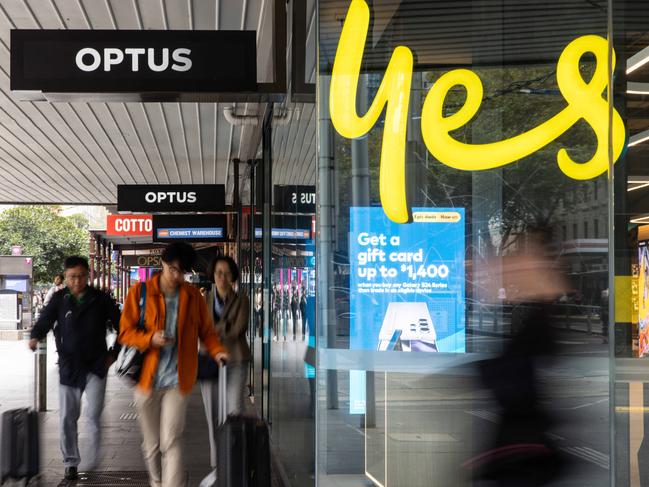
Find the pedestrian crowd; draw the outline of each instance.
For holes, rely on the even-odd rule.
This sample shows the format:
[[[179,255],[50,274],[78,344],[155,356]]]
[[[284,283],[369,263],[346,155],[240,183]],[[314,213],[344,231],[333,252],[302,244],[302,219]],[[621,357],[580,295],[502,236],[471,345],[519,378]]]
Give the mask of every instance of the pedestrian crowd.
[[[191,272],[197,254],[189,243],[179,242],[167,245],[162,254],[162,270],[149,279],[130,287],[121,310],[111,295],[89,285],[89,263],[84,257],[72,256],[65,260],[64,273],[56,277],[42,304],[42,308],[30,335],[29,346],[33,351],[51,330],[54,334],[59,366],[60,447],[66,480],[77,480],[80,462],[78,424],[84,395],[92,448],[84,462],[91,471],[100,461],[101,433],[100,417],[104,406],[107,375],[111,366],[118,360],[117,373],[130,378],[142,436],[142,451],[151,487],[176,487],[185,485],[182,440],[189,395],[198,380],[208,426],[211,471],[200,486],[214,485],[217,477],[217,429],[220,423],[219,413],[222,409],[230,417],[239,415],[243,411],[247,372],[251,355],[246,335],[249,321],[249,303],[247,295],[236,292],[239,269],[233,258],[221,255],[215,257],[207,270],[213,285],[203,291],[186,281],[185,276]],[[112,346],[107,345],[107,336],[111,332],[116,338]]]

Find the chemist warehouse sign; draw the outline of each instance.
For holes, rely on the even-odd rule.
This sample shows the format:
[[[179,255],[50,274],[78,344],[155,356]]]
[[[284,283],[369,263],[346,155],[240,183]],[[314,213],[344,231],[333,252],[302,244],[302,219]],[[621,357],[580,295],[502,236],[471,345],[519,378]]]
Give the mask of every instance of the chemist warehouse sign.
[[[254,31],[172,31],[116,30],[11,30],[11,90],[26,99],[30,98],[30,93],[119,93],[244,92],[257,92],[256,69],[256,37]]]

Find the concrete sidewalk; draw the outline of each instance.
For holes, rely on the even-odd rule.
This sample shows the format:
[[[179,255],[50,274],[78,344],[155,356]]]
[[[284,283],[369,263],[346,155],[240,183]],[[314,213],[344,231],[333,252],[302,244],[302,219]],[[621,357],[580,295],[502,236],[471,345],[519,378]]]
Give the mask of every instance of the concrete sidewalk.
[[[141,437],[131,388],[112,374],[108,380],[102,428],[103,444],[100,463],[96,471],[145,471],[140,447]],[[7,342],[3,340],[0,344],[0,412],[17,407],[33,406],[34,356],[28,349],[26,341]],[[50,336],[48,347],[48,410],[41,414],[41,455],[42,476],[40,486],[53,487],[61,484],[64,469],[59,448],[58,373],[54,343]],[[209,446],[204,411],[199,391],[197,386],[190,397],[185,434],[185,460],[189,478],[189,486],[197,486],[202,478],[209,472]],[[84,470],[84,453],[91,438],[87,437],[82,405],[82,418],[79,423],[80,444],[82,460],[80,471]],[[72,483],[69,485],[84,485]]]

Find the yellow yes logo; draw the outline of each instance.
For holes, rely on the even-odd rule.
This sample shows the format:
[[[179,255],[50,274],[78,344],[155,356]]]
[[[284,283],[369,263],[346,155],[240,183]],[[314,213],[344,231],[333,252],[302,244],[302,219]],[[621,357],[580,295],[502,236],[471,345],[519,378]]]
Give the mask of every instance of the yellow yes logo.
[[[451,137],[449,133],[468,123],[478,111],[483,99],[483,87],[480,78],[474,72],[464,69],[457,69],[444,74],[433,86],[426,97],[422,110],[421,121],[423,139],[430,153],[441,162],[453,168],[470,171],[491,169],[512,163],[533,153],[555,140],[581,119],[585,119],[597,136],[597,150],[588,162],[579,163],[572,160],[565,149],[560,149],[557,154],[558,166],[568,176],[576,180],[592,179],[608,170],[609,105],[602,95],[608,84],[607,40],[594,34],[576,38],[562,52],[557,65],[557,83],[568,106],[551,118],[529,131],[506,140],[483,144],[466,144]],[[387,105],[380,165],[380,197],[385,213],[393,222],[404,223],[409,220],[405,181],[405,151],[410,89],[413,67],[413,54],[407,47],[398,46],[393,53],[376,96],[366,114],[359,116],[356,111],[357,88],[370,17],[369,8],[364,0],[352,0],[342,31],[334,62],[330,91],[330,112],[333,125],[342,136],[357,139],[370,131]],[[613,109],[611,132],[614,162],[618,159],[624,147],[625,127],[619,114]],[[467,94],[463,106],[453,115],[443,116],[443,108],[447,94],[456,86],[464,86]],[[596,60],[595,73],[589,82],[584,81],[579,70],[579,61],[585,53],[592,53]]]

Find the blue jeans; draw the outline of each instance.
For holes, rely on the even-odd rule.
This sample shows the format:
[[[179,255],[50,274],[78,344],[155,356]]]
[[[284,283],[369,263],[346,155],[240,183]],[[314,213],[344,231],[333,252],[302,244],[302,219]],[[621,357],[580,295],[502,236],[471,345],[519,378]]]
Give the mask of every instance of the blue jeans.
[[[86,415],[89,421],[90,435],[90,457],[87,464],[90,470],[99,463],[99,455],[101,440],[100,418],[103,410],[106,385],[106,378],[101,378],[89,372],[87,376],[85,389],[63,385],[59,384],[60,426],[60,447],[65,467],[77,467],[81,462],[78,443],[78,429],[77,425],[81,410],[82,394],[85,393],[87,404],[87,411]]]

